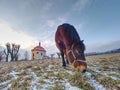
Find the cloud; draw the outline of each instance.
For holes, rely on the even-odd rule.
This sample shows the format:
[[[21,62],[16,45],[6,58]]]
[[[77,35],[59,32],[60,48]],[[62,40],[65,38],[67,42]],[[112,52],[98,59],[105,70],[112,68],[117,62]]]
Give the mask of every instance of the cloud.
[[[28,45],[32,45],[34,41],[37,41],[37,38],[35,37],[29,36],[27,33],[23,32],[23,30],[20,31],[19,29],[19,32],[13,28],[12,29],[12,25],[9,25],[11,24],[5,21],[1,20],[0,21],[0,36],[1,40],[0,38],[0,43],[2,43],[3,47],[7,42],[19,44],[21,45],[21,48],[26,48],[30,46]]]
[[[47,24],[49,27],[53,27],[55,25],[55,21],[53,20],[49,20],[48,19]]]
[[[82,23],[75,25],[76,30],[80,33],[84,30],[82,30],[83,27],[83,23]]]
[[[49,11],[52,7],[53,9],[52,5],[53,7],[53,3],[51,2],[46,2],[43,8],[44,8],[44,11]]]
[[[112,41],[102,45],[99,47],[102,51],[105,50],[105,51],[108,50],[120,48],[120,40],[116,40],[118,41]]]
[[[75,11],[81,11],[83,9],[89,4],[90,0],[77,0],[75,4],[73,5],[72,10]]]
[[[62,16],[64,17],[59,17],[58,20],[60,23],[65,23],[67,20],[67,16]]]
[[[58,50],[55,44],[55,41],[51,39],[47,39],[43,41],[42,40],[42,45],[47,51],[48,56],[49,55],[54,53],[55,55],[57,51],[58,53]]]
[[[103,43],[104,44],[99,43],[95,43],[91,45],[86,45],[86,49],[87,47],[86,52],[102,52],[114,49],[116,49],[120,48],[120,40],[116,40],[118,41],[114,41]]]
[[[0,41],[0,45],[5,47],[5,44],[8,42],[12,43],[19,44],[21,45],[21,49],[25,49],[29,51],[30,53],[32,48],[33,49],[34,47],[38,45],[39,41],[40,41],[42,45],[46,50],[47,51],[47,55],[50,55],[52,53],[56,53],[58,51],[55,45],[54,37],[53,36],[53,32],[49,31],[45,31],[43,34],[43,37],[34,37],[29,35],[25,32],[23,31],[25,30],[18,30],[14,29],[12,25],[8,22],[6,21],[0,20],[0,39],[1,37]],[[47,36],[46,33],[49,33]],[[38,39],[39,38],[41,39]]]

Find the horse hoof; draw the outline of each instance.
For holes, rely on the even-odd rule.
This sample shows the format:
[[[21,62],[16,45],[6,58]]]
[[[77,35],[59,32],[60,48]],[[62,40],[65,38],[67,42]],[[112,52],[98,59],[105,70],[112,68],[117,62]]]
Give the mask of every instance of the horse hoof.
[[[65,69],[66,69],[66,67],[62,67]]]
[[[66,69],[66,66],[63,66],[63,69]]]

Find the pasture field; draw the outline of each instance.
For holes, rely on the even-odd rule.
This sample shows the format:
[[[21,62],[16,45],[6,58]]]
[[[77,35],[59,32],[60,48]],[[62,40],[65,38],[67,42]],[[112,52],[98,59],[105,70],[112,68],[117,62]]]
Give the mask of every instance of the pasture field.
[[[61,60],[56,59],[54,60],[44,60],[38,61],[38,60],[11,62],[0,62],[0,90],[120,90],[120,54],[118,53],[119,54],[114,54],[90,56],[86,57],[88,65],[88,67],[87,72],[83,74],[79,72],[76,72],[74,71],[72,66],[71,65],[67,65],[66,69],[63,68],[61,64]]]

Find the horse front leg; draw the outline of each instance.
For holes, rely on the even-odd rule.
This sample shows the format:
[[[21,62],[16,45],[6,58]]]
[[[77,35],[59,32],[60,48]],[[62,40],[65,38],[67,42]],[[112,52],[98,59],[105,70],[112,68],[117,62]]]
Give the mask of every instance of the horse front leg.
[[[66,63],[69,64],[69,62],[66,56]]]
[[[65,58],[66,64],[69,64],[69,62],[66,55],[65,54]]]
[[[62,64],[64,65],[61,65],[65,68],[66,67],[66,63],[64,57],[64,53],[61,53],[62,60]]]

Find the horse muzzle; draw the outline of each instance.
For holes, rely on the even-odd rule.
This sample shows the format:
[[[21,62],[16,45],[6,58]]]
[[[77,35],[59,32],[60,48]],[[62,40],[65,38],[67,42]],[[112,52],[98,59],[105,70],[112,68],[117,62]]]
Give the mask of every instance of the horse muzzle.
[[[74,64],[74,70],[80,72],[85,72],[87,69],[87,63],[86,62],[76,61]]]

